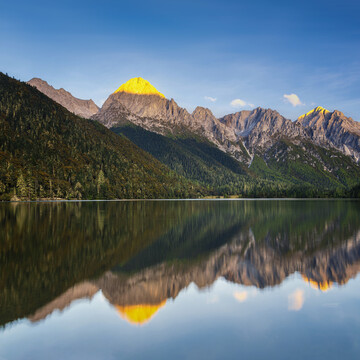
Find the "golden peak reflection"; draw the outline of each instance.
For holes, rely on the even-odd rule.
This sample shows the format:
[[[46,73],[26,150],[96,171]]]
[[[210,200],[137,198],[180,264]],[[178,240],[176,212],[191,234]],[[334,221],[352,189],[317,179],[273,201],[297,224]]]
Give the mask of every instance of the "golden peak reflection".
[[[158,311],[161,308],[166,304],[166,299],[159,304],[144,304],[125,306],[115,306],[120,316],[126,320],[130,323],[136,325],[142,325],[148,322]]]
[[[304,281],[308,282],[313,289],[319,290],[323,292],[325,292],[331,289],[333,285],[333,283],[332,281],[328,281],[318,282],[311,279],[305,276],[302,276],[304,280]]]
[[[152,85],[146,80],[140,77],[136,77],[129,80],[125,83],[120,86],[114,93],[123,92],[134,94],[143,95],[157,95],[163,98],[165,98],[165,96],[161,93]]]

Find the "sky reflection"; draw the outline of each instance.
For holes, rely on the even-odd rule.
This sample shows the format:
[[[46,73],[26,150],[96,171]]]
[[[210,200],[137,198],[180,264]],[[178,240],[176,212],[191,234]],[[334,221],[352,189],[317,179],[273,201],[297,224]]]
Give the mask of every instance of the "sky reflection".
[[[357,309],[360,298],[360,279],[350,280],[346,286],[334,287],[330,292],[323,292],[312,287],[297,273],[275,288],[261,290],[232,283],[221,278],[210,287],[200,290],[193,284],[182,290],[175,300],[170,300],[160,306],[150,319],[141,326],[124,317],[120,317],[117,307],[110,304],[100,290],[89,300],[76,300],[67,308],[62,311],[55,311],[43,320],[33,323],[28,320],[22,320],[8,326],[1,333],[0,357],[6,359],[65,359],[162,358],[219,358],[223,356],[227,358],[237,358],[241,356],[255,358],[302,358],[306,357],[334,359],[339,357],[355,359],[359,353],[357,337],[360,327],[360,319]]]

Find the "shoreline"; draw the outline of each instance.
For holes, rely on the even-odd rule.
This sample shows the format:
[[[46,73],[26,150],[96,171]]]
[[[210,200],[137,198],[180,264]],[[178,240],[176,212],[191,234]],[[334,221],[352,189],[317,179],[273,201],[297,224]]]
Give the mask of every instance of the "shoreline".
[[[360,200],[359,198],[339,198],[331,197],[327,198],[323,197],[319,198],[291,198],[287,197],[281,198],[238,198],[232,197],[228,198],[220,197],[207,197],[203,198],[190,198],[174,199],[170,198],[144,199],[80,199],[53,199],[31,200],[1,200],[0,203],[10,203],[14,204],[27,203],[50,203],[73,202],[119,202],[142,201],[269,201],[273,200],[280,201],[278,200],[291,201],[312,201],[317,200],[321,201],[328,200]]]

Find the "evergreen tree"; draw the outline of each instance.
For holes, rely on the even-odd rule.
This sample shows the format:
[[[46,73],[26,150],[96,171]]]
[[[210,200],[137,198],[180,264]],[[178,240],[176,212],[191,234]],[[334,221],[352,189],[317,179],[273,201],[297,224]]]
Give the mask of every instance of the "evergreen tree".
[[[49,197],[52,198],[54,197],[52,184],[52,180],[50,178],[49,183]]]
[[[23,198],[27,196],[27,185],[22,174],[21,173],[17,180],[17,186],[16,184],[17,194],[22,198]]]
[[[97,194],[100,195],[100,191],[103,186],[105,185],[105,178],[104,174],[102,170],[100,170],[98,175],[97,182]]]
[[[74,195],[78,200],[82,199],[82,186],[79,181],[75,184]]]
[[[37,196],[36,191],[35,182],[30,178],[28,181],[28,187],[27,185],[28,193],[28,198],[31,199],[36,199]]]
[[[0,194],[5,192],[6,191],[6,187],[5,184],[3,184],[0,180]]]
[[[44,198],[45,197],[45,193],[44,189],[42,185],[40,185],[39,188],[39,194],[40,198]]]

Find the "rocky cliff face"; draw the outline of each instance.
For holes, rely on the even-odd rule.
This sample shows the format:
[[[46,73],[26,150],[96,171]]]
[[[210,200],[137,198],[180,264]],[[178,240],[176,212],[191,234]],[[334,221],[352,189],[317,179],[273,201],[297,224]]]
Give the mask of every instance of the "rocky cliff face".
[[[358,162],[360,158],[360,124],[351,118],[345,116],[342,112],[338,111],[330,112],[322,107],[318,107],[299,117],[295,124],[303,127],[313,142],[321,146],[331,146],[339,150],[345,154],[353,157]]]
[[[89,118],[93,115],[97,113],[99,109],[95,103],[91,100],[82,100],[75,97],[70,93],[63,89],[56,89],[43,80],[38,78],[33,78],[27,83],[35,87],[40,91],[70,111],[77,115],[85,118]]]
[[[308,136],[304,129],[298,124],[294,123],[280,115],[278,112],[270,109],[264,109],[259,107],[251,111],[243,111],[227,115],[219,119],[224,124],[229,128],[234,129],[239,138],[240,137],[251,153],[257,152],[262,152],[270,147],[280,139],[287,139],[298,142],[302,139],[308,139]]]

